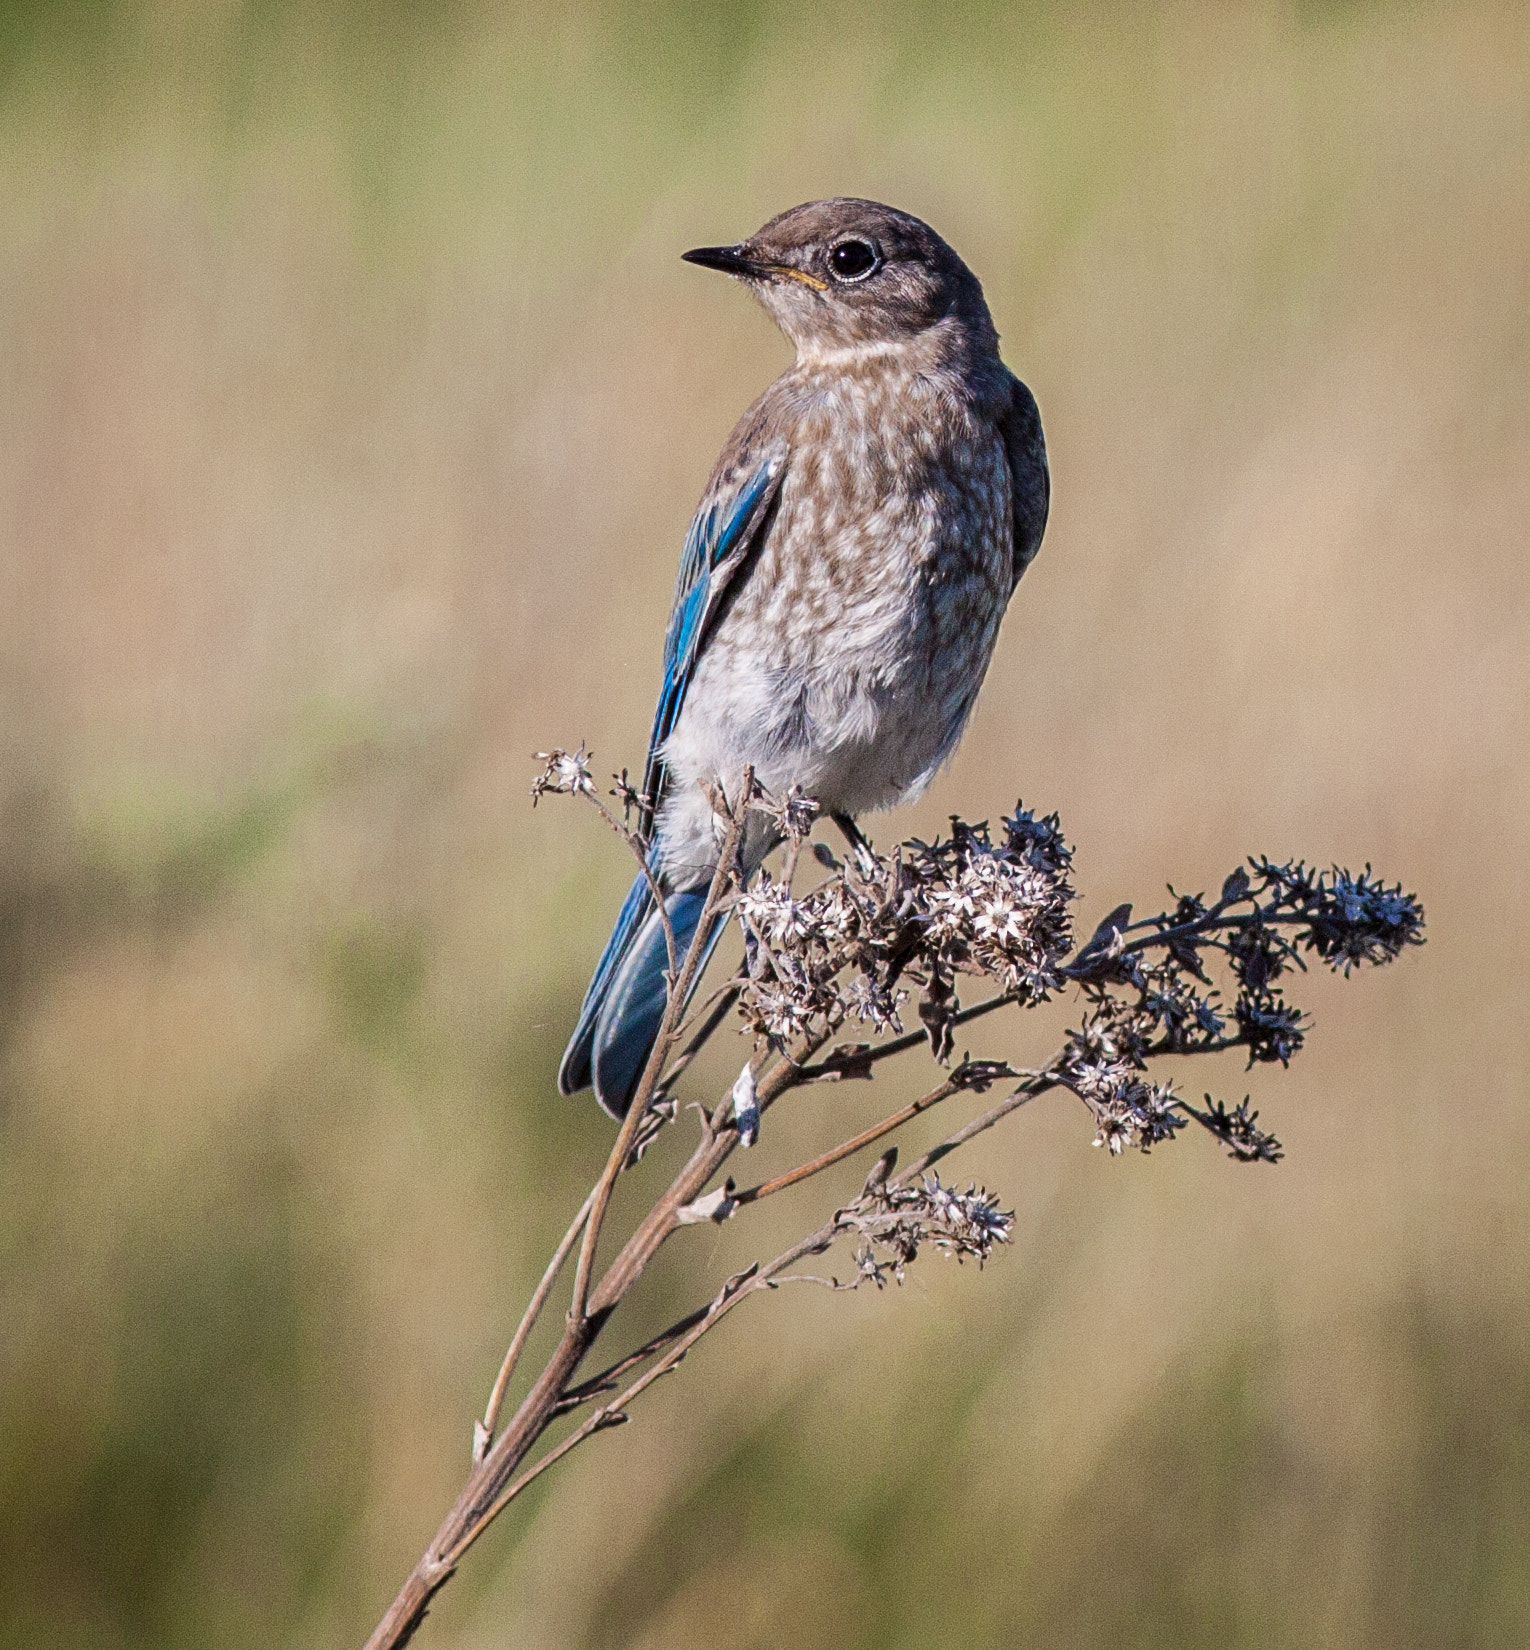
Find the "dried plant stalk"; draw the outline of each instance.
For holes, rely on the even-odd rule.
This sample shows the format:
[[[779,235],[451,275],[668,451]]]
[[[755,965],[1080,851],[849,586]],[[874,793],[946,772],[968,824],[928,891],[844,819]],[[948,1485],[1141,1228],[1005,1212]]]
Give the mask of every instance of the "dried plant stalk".
[[[900,1282],[925,1247],[981,1264],[1011,1236],[1013,1218],[988,1191],[943,1184],[935,1165],[1042,1094],[1065,1090],[1085,1106],[1099,1147],[1148,1151],[1194,1124],[1222,1142],[1236,1161],[1276,1163],[1282,1149],[1247,1103],[1192,1105],[1149,1074],[1156,1061],[1242,1048],[1253,1063],[1288,1063],[1304,1042],[1306,1020],[1284,997],[1284,980],[1314,956],[1338,971],[1385,963],[1423,939],[1423,909],[1413,897],[1372,877],[1257,859],[1231,872],[1215,899],[1176,895],[1173,907],[1136,922],[1123,904],[1075,951],[1071,924],[1073,859],[1056,821],[1018,808],[998,836],[953,819],[951,835],[932,844],[913,840],[882,856],[861,842],[850,865],[814,847],[829,875],[799,898],[793,880],[819,812],[808,797],[766,797],[746,770],[732,790],[714,792],[720,855],[692,945],[678,957],[671,934],[668,1003],[656,1043],[602,1171],[553,1256],[515,1333],[475,1435],[469,1479],[368,1643],[368,1650],[404,1645],[473,1542],[528,1485],[587,1439],[627,1420],[631,1405],[744,1299],[798,1277],[840,1289]],[[856,1197],[778,1255],[725,1279],[704,1303],[596,1375],[578,1378],[587,1356],[658,1250],[681,1225],[728,1220],[779,1191],[812,1179],[939,1105],[1003,1085],[1007,1092],[897,1173],[897,1146],[884,1151]],[[736,1148],[752,1142],[764,1115],[788,1093],[825,1082],[872,1078],[880,1064],[924,1048],[945,1073],[925,1094],[813,1159],[743,1190],[715,1180]],[[755,1049],[729,1094],[699,1113],[699,1137],[688,1159],[596,1278],[613,1187],[679,1112],[672,1092],[679,1077],[733,1011],[754,1034]],[[1082,995],[1082,1022],[1042,1066],[1018,1069],[1001,1060],[953,1060],[955,1030],[999,1009],[1033,1006],[1070,987]],[[527,1341],[576,1246],[572,1300],[556,1347],[501,1430],[499,1413]],[[646,839],[603,803],[583,749],[546,753],[532,794],[567,793],[590,801],[649,873]],[[688,1023],[685,1016],[714,916],[738,921],[746,949],[740,972]],[[767,814],[785,849],[780,874],[743,878],[738,850],[751,812]],[[855,1244],[848,1280],[789,1271],[847,1238]],[[526,1461],[557,1421],[593,1405],[579,1422],[530,1465]],[[982,982],[990,994],[963,1008],[958,983]],[[920,1030],[904,1030],[903,1011],[915,995]],[[629,817],[630,788],[620,778],[613,793]],[[1212,970],[1235,987],[1228,1007]],[[855,1027],[867,1040],[833,1041]]]

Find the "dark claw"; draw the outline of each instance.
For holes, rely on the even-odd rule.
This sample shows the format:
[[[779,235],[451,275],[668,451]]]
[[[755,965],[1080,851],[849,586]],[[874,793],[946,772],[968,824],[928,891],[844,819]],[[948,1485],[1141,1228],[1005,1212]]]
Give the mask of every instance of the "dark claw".
[[[836,813],[831,816],[855,856],[858,868],[863,878],[869,880],[875,873],[877,866],[876,857],[869,842],[861,832],[853,819],[845,814]]]

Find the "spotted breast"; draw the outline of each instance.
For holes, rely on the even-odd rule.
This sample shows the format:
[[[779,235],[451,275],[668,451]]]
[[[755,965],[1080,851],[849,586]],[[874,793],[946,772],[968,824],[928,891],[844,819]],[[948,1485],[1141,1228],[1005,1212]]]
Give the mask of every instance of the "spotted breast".
[[[832,812],[855,815],[916,798],[956,746],[982,682],[1014,581],[1012,480],[997,385],[972,381],[910,345],[808,356],[770,389],[742,423],[737,445],[756,424],[786,434],[788,453],[779,502],[750,569],[712,636],[665,754],[674,780],[662,822],[667,871],[679,883],[715,863],[714,824],[698,782],[737,774],[747,761],[777,795],[794,783]]]

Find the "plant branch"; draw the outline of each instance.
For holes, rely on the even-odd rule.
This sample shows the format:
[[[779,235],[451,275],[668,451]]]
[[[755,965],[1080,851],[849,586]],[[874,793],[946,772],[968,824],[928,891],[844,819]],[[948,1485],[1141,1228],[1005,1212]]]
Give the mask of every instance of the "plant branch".
[[[942,1084],[848,1140],[789,1171],[734,1194],[734,1205],[741,1206],[756,1202],[815,1176],[899,1128],[920,1114],[954,1095],[968,1090],[972,1085],[964,1079],[960,1069]]]
[[[905,1185],[970,1140],[989,1129],[1028,1102],[1061,1085],[1053,1065],[1034,1072],[1005,1098],[954,1132],[913,1162],[897,1177],[896,1184]]]
[[[762,1289],[772,1287],[776,1274],[810,1254],[826,1250],[841,1228],[839,1213],[763,1267],[757,1264],[729,1278],[709,1305],[679,1321],[659,1337],[612,1368],[610,1374],[627,1369],[664,1344],[671,1343],[667,1352],[614,1400],[600,1407],[534,1466],[510,1484],[484,1512],[481,1523],[466,1535],[450,1556],[454,1565],[477,1537],[541,1473],[599,1430],[627,1422],[626,1408],[647,1389],[681,1363],[695,1344],[742,1301]]]
[[[728,815],[728,827],[694,935],[677,979],[673,977],[658,1034],[602,1175],[596,1185],[577,1263],[571,1315],[580,1320],[587,1316],[595,1252],[615,1181],[626,1165],[632,1142],[672,1049],[676,1027],[705,954],[710,921],[733,876],[737,855],[752,798],[753,771],[745,768],[739,794]]]
[[[737,1001],[738,988],[730,983],[715,994],[715,1000],[705,1018],[670,1064],[659,1085],[660,1090],[668,1092],[719,1028]]]
[[[1118,906],[1071,960],[1071,853],[1055,821],[1017,808],[999,837],[955,819],[949,840],[905,843],[884,856],[862,843],[853,868],[821,855],[832,874],[798,900],[791,881],[815,804],[797,792],[766,799],[746,771],[737,797],[713,796],[724,840],[693,940],[680,960],[665,916],[669,955],[665,1012],[630,1106],[596,1183],[558,1246],[515,1332],[475,1436],[474,1463],[465,1485],[369,1642],[369,1650],[395,1650],[407,1641],[466,1551],[513,1499],[591,1435],[626,1421],[629,1407],[746,1297],[799,1276],[786,1270],[851,1231],[861,1238],[851,1283],[802,1277],[835,1288],[900,1281],[924,1243],[982,1263],[1014,1226],[991,1193],[942,1185],[934,1166],[1032,1100],[1057,1088],[1073,1091],[1094,1117],[1097,1145],[1148,1150],[1195,1121],[1244,1162],[1277,1162],[1281,1144],[1259,1127],[1248,1098],[1234,1108],[1208,1096],[1202,1110],[1144,1076],[1153,1060],[1246,1048],[1253,1062],[1287,1061],[1301,1046],[1307,1021],[1280,993],[1280,974],[1313,952],[1335,970],[1386,962],[1423,939],[1423,912],[1414,899],[1365,875],[1254,860],[1228,877],[1215,904],[1185,895],[1171,911],[1131,924],[1129,906]],[[881,1062],[923,1046],[947,1056],[952,1029],[1007,1005],[1034,1006],[1066,979],[1084,987],[1084,1018],[1044,1067],[1019,1071],[1000,1061],[965,1061],[926,1093],[814,1158],[736,1193],[731,1180],[706,1193],[740,1143],[736,1099],[698,1107],[701,1138],[596,1279],[596,1256],[616,1183],[676,1105],[668,1093],[734,1007],[755,1037],[748,1127],[787,1093],[830,1078],[870,1078]],[[960,1092],[981,1092],[1003,1077],[1019,1085],[892,1176],[896,1150],[886,1152],[856,1198],[772,1261],[731,1276],[711,1299],[593,1375],[577,1379],[586,1358],[659,1249],[683,1225],[718,1219],[819,1175]],[[577,1246],[571,1309],[552,1354],[497,1435],[500,1412],[534,1326]],[[745,926],[748,966],[687,1020],[710,925],[727,909]],[[745,886],[739,852],[750,812],[758,806],[791,840],[782,881]],[[880,1028],[896,1022],[902,978],[926,981],[921,1031],[823,1053],[831,1035],[852,1021]],[[549,753],[532,795],[553,791],[594,796],[584,748]],[[641,1365],[647,1367],[528,1466],[528,1459],[555,1420],[604,1397]],[[957,974],[986,978],[997,994],[953,1013]],[[659,899],[641,833],[633,833],[596,805],[639,857]],[[1203,964],[1230,971],[1239,990],[1229,1011]]]
[[[856,1048],[836,1064],[834,1055],[816,1065],[802,1067],[798,1080],[802,1083],[841,1079],[850,1074],[859,1075],[861,1070],[928,1043],[929,1037],[925,1029],[902,1034],[884,1043]],[[1006,992],[959,1011],[949,1022],[953,1027],[966,1024],[999,1008],[1020,1002],[1021,998],[1016,993]]]
[[[513,1336],[487,1403],[484,1417],[475,1429],[473,1460],[475,1465],[479,1464],[492,1441],[507,1388],[529,1337],[588,1217],[595,1195],[593,1187],[557,1247]]]

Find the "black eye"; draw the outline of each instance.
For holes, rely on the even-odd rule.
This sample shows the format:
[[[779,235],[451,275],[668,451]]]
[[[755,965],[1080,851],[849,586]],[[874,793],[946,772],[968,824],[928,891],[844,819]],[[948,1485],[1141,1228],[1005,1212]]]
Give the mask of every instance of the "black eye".
[[[832,272],[839,279],[849,281],[861,278],[872,272],[879,262],[877,251],[871,244],[861,240],[852,239],[840,243],[831,250],[828,261]]]

